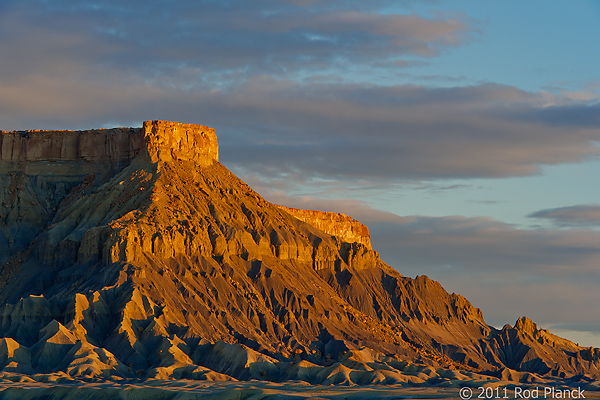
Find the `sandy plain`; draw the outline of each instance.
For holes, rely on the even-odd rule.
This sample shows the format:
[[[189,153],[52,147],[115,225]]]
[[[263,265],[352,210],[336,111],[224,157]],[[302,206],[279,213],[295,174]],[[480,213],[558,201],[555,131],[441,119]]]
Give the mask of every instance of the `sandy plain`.
[[[312,385],[298,381],[280,383],[257,381],[233,382],[204,382],[185,380],[154,380],[122,383],[109,381],[101,382],[42,382],[30,381],[12,382],[5,379],[0,385],[0,398],[9,400],[56,399],[77,400],[81,399],[174,400],[211,399],[226,400],[299,399],[322,400],[330,399],[334,400],[349,399],[356,400],[379,399],[513,399],[523,398],[552,399],[576,398],[595,399],[600,398],[600,392],[597,386],[583,385],[577,383],[554,386],[552,393],[545,394],[546,385],[534,384],[523,384],[506,381],[483,382],[477,381],[446,382],[447,387],[437,387],[394,385],[343,386],[339,385]]]

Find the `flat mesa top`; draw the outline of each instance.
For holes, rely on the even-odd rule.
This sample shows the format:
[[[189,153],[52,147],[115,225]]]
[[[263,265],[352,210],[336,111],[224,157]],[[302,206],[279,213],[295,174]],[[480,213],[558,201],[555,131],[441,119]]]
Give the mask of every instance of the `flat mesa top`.
[[[54,161],[73,161],[128,160],[142,154],[149,155],[151,162],[168,161],[175,159],[194,161],[202,165],[218,161],[218,142],[214,129],[202,125],[181,123],[169,121],[152,120],[144,122],[142,128],[108,128],[76,131],[66,130],[35,130],[6,132],[0,130],[0,161],[17,162]]]

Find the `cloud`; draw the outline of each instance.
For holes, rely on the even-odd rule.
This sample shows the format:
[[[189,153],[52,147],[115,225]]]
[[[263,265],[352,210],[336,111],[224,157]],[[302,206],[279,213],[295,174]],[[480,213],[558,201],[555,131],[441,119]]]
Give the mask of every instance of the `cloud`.
[[[446,289],[464,295],[477,307],[481,308],[487,321],[496,326],[512,323],[522,315],[526,315],[545,327],[553,326],[574,330],[600,330],[599,326],[590,327],[590,321],[600,320],[600,312],[597,307],[597,288],[600,283],[600,273],[597,266],[600,261],[600,232],[582,229],[562,230],[523,230],[489,218],[470,218],[459,216],[440,217],[410,216],[391,218],[386,222],[363,220],[370,228],[373,246],[380,252],[382,259],[407,276],[426,275],[441,282]]]
[[[472,187],[472,185],[462,184],[458,184],[448,185],[430,182],[425,183],[420,183],[415,186],[414,190],[421,190],[431,192],[433,193],[438,192],[452,190],[470,188]]]
[[[35,7],[12,1],[0,13],[0,54],[10,55],[0,58],[0,129],[79,129],[112,125],[140,125],[144,119],[166,119],[206,124],[217,128],[223,162],[244,178],[251,172],[264,181],[285,180],[292,182],[323,180],[345,182],[367,181],[383,186],[409,180],[520,176],[540,173],[540,166],[577,162],[597,157],[600,151],[594,144],[600,140],[599,104],[548,93],[531,93],[509,86],[491,84],[438,88],[416,85],[387,85],[370,83],[368,73],[362,83],[350,78],[355,67],[362,71],[372,68],[394,75],[406,56],[420,60],[467,41],[476,33],[475,23],[462,16],[424,16],[379,13],[379,3],[303,1],[215,2],[179,2],[168,7],[157,1],[83,3],[35,1]]]
[[[467,17],[459,16],[429,18],[413,15],[379,13],[377,2],[367,6],[352,2],[314,2],[310,5],[287,1],[225,2],[203,1],[185,1],[167,5],[161,1],[144,1],[85,3],[56,0],[51,2],[34,1],[35,5],[20,6],[16,2],[4,12],[1,31],[15,45],[37,43],[34,48],[46,50],[38,55],[43,62],[51,54],[64,55],[68,49],[70,58],[82,58],[91,53],[98,54],[97,48],[111,47],[112,51],[104,53],[101,60],[96,57],[89,58],[90,63],[99,61],[104,65],[130,71],[149,79],[159,79],[166,74],[177,74],[186,69],[197,71],[196,79],[225,80],[230,73],[241,73],[242,79],[249,74],[263,73],[289,75],[338,66],[346,67],[349,63],[365,65],[394,60],[407,55],[434,56],[447,47],[457,46],[468,40],[473,32]],[[44,63],[24,63],[28,58],[15,57],[12,63],[23,65],[30,69],[45,70]],[[68,40],[88,42],[88,47],[84,48]]]
[[[600,225],[600,204],[588,204],[584,205],[579,205],[541,210],[527,216],[531,218],[537,218],[549,220],[558,226],[565,227],[592,227]]]
[[[490,84],[449,88],[434,88],[412,85],[380,86],[365,84],[295,84],[262,77],[247,82],[231,98],[235,106],[254,111],[242,113],[249,118],[248,125],[254,132],[236,140],[238,148],[230,148],[231,156],[223,157],[257,171],[279,165],[281,174],[297,172],[310,176],[318,175],[339,179],[422,179],[520,176],[540,173],[540,166],[576,162],[597,157],[599,148],[594,145],[600,138],[600,123],[582,122],[580,115],[593,115],[599,106],[572,102],[559,125],[553,114],[542,112],[542,94],[525,92],[512,87]],[[562,110],[561,106],[554,106],[555,111]]]

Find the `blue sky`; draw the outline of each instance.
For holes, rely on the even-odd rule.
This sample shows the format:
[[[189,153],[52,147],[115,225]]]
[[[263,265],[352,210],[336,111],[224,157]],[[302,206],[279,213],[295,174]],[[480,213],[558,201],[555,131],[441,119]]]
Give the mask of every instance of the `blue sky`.
[[[0,5],[0,129],[81,129],[118,126],[140,126],[143,120],[162,119],[209,125],[217,129],[222,162],[270,201],[292,206],[344,212],[370,225],[374,246],[384,259],[406,276],[425,274],[441,282],[447,290],[465,295],[495,327],[526,315],[543,326],[583,344],[600,347],[600,192],[600,147],[600,56],[596,50],[600,31],[600,4],[595,1],[376,1],[332,0],[182,1],[170,3],[158,0],[73,2],[65,0],[4,1]]]
[[[530,0],[524,2],[510,1],[443,1],[432,3],[419,3],[422,11],[434,9],[449,12],[457,10],[476,20],[475,25],[481,30],[472,42],[444,56],[444,60],[436,64],[433,70],[439,75],[462,76],[469,84],[485,81],[514,85],[522,89],[531,91],[548,90],[593,91],[597,92],[598,78],[597,74],[598,56],[593,51],[595,39],[600,35],[600,3],[592,1],[582,1],[575,4],[553,0],[548,1]]]

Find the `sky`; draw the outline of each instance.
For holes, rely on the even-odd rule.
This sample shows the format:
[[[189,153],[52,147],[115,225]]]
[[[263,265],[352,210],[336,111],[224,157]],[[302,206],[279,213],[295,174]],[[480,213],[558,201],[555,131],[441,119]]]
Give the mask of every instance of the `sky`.
[[[220,161],[270,201],[290,206],[348,213],[370,227],[373,245],[384,260],[406,276],[428,275],[481,308],[488,323],[500,328],[525,314],[543,327],[584,345],[600,347],[600,66],[600,1],[516,0],[381,1],[329,0],[128,1],[4,0],[0,3],[0,130],[77,129],[141,125],[142,121],[160,119],[214,126],[219,139]]]

